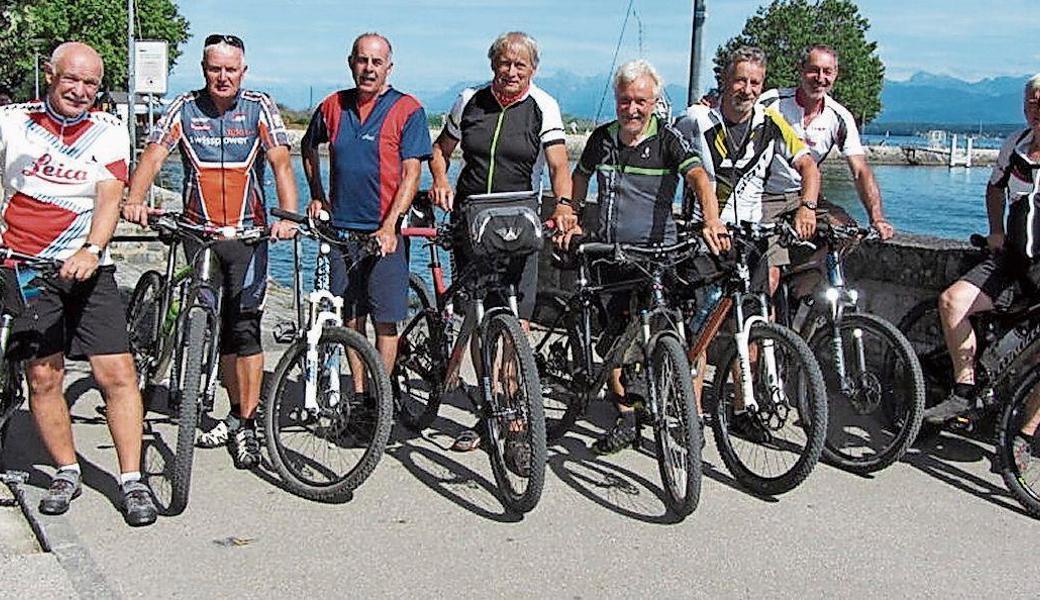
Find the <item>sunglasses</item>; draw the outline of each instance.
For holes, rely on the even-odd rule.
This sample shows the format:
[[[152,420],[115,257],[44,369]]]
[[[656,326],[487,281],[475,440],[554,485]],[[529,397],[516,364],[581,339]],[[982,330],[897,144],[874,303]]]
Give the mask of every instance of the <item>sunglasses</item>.
[[[237,36],[228,34],[211,34],[205,38],[204,47],[217,44],[224,43],[244,51],[244,43],[242,39]]]

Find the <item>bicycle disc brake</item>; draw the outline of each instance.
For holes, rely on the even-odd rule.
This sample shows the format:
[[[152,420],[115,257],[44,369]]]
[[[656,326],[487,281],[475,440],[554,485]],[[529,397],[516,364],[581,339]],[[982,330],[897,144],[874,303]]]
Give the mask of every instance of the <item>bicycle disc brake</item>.
[[[757,415],[762,425],[768,429],[774,431],[779,431],[785,427],[790,412],[790,408],[784,395],[781,389],[771,389],[769,393],[770,398],[759,403]]]
[[[857,415],[863,416],[871,414],[879,408],[882,398],[882,385],[877,376],[872,373],[866,372],[847,377],[843,387],[852,406]]]

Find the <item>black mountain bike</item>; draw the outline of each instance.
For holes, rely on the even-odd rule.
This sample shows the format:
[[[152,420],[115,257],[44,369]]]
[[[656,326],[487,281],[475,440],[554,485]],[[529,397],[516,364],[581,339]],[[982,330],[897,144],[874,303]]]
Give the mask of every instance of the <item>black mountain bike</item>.
[[[991,437],[995,444],[999,470],[1010,492],[1033,516],[1040,517],[1040,443],[1036,434],[1024,435],[1022,429],[1035,429],[1040,411],[1040,344],[1040,301],[1032,301],[974,315],[969,319],[976,334],[975,377],[978,390],[973,411],[946,422],[945,427],[955,432],[992,431]],[[901,319],[899,327],[909,338],[920,361],[929,390],[928,405],[934,405],[946,397],[953,383],[953,367],[945,344],[938,312],[938,298],[931,298],[918,303]],[[986,239],[980,235],[972,235],[971,244],[982,252],[986,247]]]
[[[342,317],[343,299],[330,292],[330,252],[333,245],[361,244],[364,256],[378,253],[378,242],[365,234],[340,235],[325,222],[273,208],[272,216],[298,222],[300,234],[318,241],[313,290],[306,297],[310,308],[304,315],[302,274],[298,238],[294,243],[295,265],[294,290],[298,321],[278,323],[274,339],[288,345],[274,371],[263,396],[262,409],[266,446],[272,465],[290,491],[305,498],[326,501],[345,500],[368,478],[379,462],[389,439],[393,415],[393,402],[389,379],[378,353],[369,340],[357,331],[343,326]]]
[[[821,223],[817,227],[818,238],[828,246],[825,256],[781,269],[781,283],[774,297],[777,321],[795,330],[807,341],[821,367],[828,393],[828,432],[822,455],[825,460],[851,472],[868,473],[883,469],[898,460],[916,439],[924,409],[925,387],[920,364],[910,343],[899,329],[884,318],[858,310],[859,293],[848,286],[844,273],[844,258],[862,242],[880,239],[876,229]],[[799,277],[816,277],[822,266],[826,272],[826,285],[822,292],[795,298],[793,290]]]
[[[647,246],[573,241],[578,259],[578,274],[575,292],[547,291],[539,292],[532,327],[540,375],[545,384],[543,395],[550,441],[562,437],[595,398],[602,398],[611,374],[620,367],[627,393],[645,398],[639,421],[640,429],[647,424],[653,428],[659,469],[669,508],[681,518],[691,514],[699,504],[702,475],[701,453],[703,433],[697,414],[690,367],[685,355],[681,314],[666,298],[666,287],[674,282],[674,266],[698,252],[701,244],[693,239],[666,246]],[[631,316],[626,326],[609,328],[603,317],[602,295],[634,290]],[[590,277],[598,262],[631,268],[634,278],[592,285]],[[598,338],[595,333],[618,328],[620,335]],[[640,430],[635,443],[638,449],[643,439]],[[598,362],[593,358],[597,352],[602,356]]]
[[[221,240],[238,239],[253,243],[266,243],[267,233],[265,228],[239,229],[193,224],[180,214],[170,212],[149,217],[149,226],[158,232],[161,240],[169,246],[165,274],[154,271],[144,273],[134,290],[127,310],[130,345],[143,387],[154,386],[170,371],[167,404],[177,423],[176,443],[171,456],[161,452],[146,452],[145,473],[161,511],[169,515],[179,514],[186,508],[190,488],[196,430],[201,412],[212,410],[218,379],[220,330],[221,326],[222,288],[213,281],[212,245]],[[198,248],[194,256],[188,257],[188,268],[176,271],[176,247],[190,241]]]
[[[453,273],[451,285],[446,287],[437,248],[451,250],[460,237],[455,225],[443,224],[428,228],[410,227],[402,229],[402,234],[414,241],[424,239],[430,254],[430,267],[435,286],[433,302],[421,281],[414,277],[410,282],[414,302],[420,303],[400,332],[397,359],[392,379],[400,420],[415,431],[429,425],[436,417],[443,395],[462,387],[460,367],[473,339],[478,342],[477,361],[478,386],[474,394],[467,394],[482,425],[483,442],[490,455],[493,474],[505,507],[520,514],[532,511],[540,499],[544,483],[547,448],[539,378],[530,343],[518,320],[516,289],[502,283],[502,268],[511,255],[503,253],[478,257],[463,270]],[[529,200],[529,193],[471,196],[467,202],[500,202],[507,204]],[[464,298],[467,308],[461,324],[457,329],[455,313],[451,307],[453,298]],[[485,300],[492,293],[506,299],[508,305],[485,308]],[[542,234],[540,222],[525,224],[538,230],[539,239]],[[520,448],[530,457],[520,461]]]

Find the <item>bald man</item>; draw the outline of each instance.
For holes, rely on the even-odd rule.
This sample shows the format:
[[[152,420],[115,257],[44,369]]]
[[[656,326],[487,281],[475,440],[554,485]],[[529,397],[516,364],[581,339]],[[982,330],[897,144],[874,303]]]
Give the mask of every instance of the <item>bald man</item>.
[[[125,521],[134,526],[152,524],[156,518],[156,508],[140,474],[143,409],[134,366],[129,350],[123,307],[114,276],[115,269],[107,249],[119,217],[119,205],[127,179],[130,144],[126,128],[116,117],[91,110],[103,76],[103,61],[94,49],[79,42],[60,44],[44,67],[48,90],[44,101],[0,107],[0,161],[7,184],[4,194],[2,245],[19,252],[64,261],[58,276],[47,281],[42,291],[13,322],[8,358],[26,361],[30,408],[43,443],[58,469],[38,509],[45,514],[63,514],[82,489],[68,406],[63,395],[64,359],[88,360],[107,405],[108,422],[118,457]],[[2,269],[5,280],[13,282],[11,269]]]

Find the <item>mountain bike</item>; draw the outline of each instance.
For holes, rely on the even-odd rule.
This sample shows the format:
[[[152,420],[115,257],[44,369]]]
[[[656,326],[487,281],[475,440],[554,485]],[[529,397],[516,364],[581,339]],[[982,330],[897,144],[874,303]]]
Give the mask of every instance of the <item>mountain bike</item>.
[[[24,385],[25,379],[22,362],[8,359],[7,354],[14,321],[25,309],[27,301],[41,294],[45,281],[56,276],[63,264],[60,260],[43,258],[21,253],[0,245],[0,263],[7,265],[0,269],[0,477],[5,483],[24,482],[24,473],[7,473],[3,458],[10,426],[10,420],[26,399]]]
[[[299,234],[318,241],[313,290],[304,297],[298,237],[294,244],[294,292],[297,320],[279,323],[275,332],[276,341],[288,345],[273,372],[261,402],[266,446],[273,467],[291,493],[313,500],[336,501],[348,498],[371,474],[379,462],[389,439],[393,415],[393,403],[389,380],[380,356],[369,340],[360,333],[342,325],[343,299],[330,292],[330,253],[333,246],[358,246],[358,262],[379,252],[378,242],[366,234],[339,233],[327,224],[328,215],[315,219],[275,208],[270,211],[273,216],[299,223]],[[303,298],[310,304],[304,317]]]
[[[976,395],[974,409],[949,421],[943,427],[958,433],[980,432],[995,443],[999,470],[1010,492],[1033,516],[1040,517],[1040,449],[1036,435],[1024,436],[1022,431],[1040,412],[1040,367],[1036,366],[1040,353],[1040,302],[1026,300],[1007,307],[972,315],[969,319],[976,335],[975,367]],[[946,397],[953,383],[953,366],[945,344],[938,311],[938,298],[929,298],[912,307],[900,322],[899,327],[909,338],[920,361],[929,390],[929,404],[934,405]],[[978,234],[971,236],[971,243],[981,254],[985,254],[986,239]]]
[[[446,285],[437,249],[453,250],[458,243],[480,244],[482,240],[473,233],[473,219],[466,219],[471,226],[463,230],[461,223],[402,228],[402,234],[413,241],[424,240],[430,256],[429,264],[435,287],[432,302],[421,281],[411,279],[413,301],[420,303],[399,335],[397,360],[392,379],[400,420],[412,430],[428,426],[436,417],[443,396],[463,386],[459,369],[472,339],[476,344],[474,355],[478,384],[474,394],[467,394],[481,423],[483,445],[489,453],[493,474],[504,505],[513,512],[527,513],[538,504],[544,483],[547,448],[538,374],[528,337],[520,327],[516,289],[502,282],[504,267],[511,258],[532,251],[541,244],[542,226],[534,211],[513,210],[517,205],[538,197],[526,192],[471,196],[465,201],[492,209],[499,208],[500,222],[488,222],[475,233],[498,236],[498,250],[486,245],[482,253],[474,251],[474,260],[454,276],[450,285]],[[493,294],[505,299],[505,306],[486,307],[486,300]],[[464,317],[456,332],[456,307],[465,306]]]
[[[579,264],[575,292],[546,291],[539,294],[532,331],[536,339],[535,356],[546,388],[543,392],[549,438],[553,441],[566,433],[594,398],[603,398],[611,374],[620,367],[627,396],[643,396],[645,402],[638,420],[636,446],[642,444],[641,426],[650,425],[655,435],[657,461],[669,509],[682,518],[693,512],[699,503],[702,474],[701,454],[703,431],[697,415],[690,366],[685,356],[681,313],[665,298],[676,265],[699,251],[700,243],[693,239],[666,246],[658,245],[609,244],[572,239]],[[602,295],[635,290],[628,324],[608,328],[601,301]],[[592,269],[604,262],[629,267],[632,279],[591,284]],[[602,334],[596,340],[594,331],[620,330],[619,335]],[[598,363],[593,359],[597,351],[602,357]]]
[[[817,226],[817,235],[828,247],[824,258],[815,256],[803,264],[782,266],[780,284],[774,296],[776,321],[797,331],[808,343],[821,367],[828,393],[828,430],[822,456],[830,463],[852,472],[867,473],[883,469],[898,460],[916,439],[924,410],[925,388],[921,366],[910,343],[899,329],[881,317],[860,311],[858,307],[859,293],[847,285],[843,259],[863,242],[881,239],[876,229],[821,223]],[[822,266],[826,271],[826,288],[820,293],[796,298],[794,290],[799,277],[814,277]],[[779,227],[791,227],[785,221]]]
[[[717,336],[720,343],[711,376],[711,395],[706,393],[703,407],[711,423],[719,454],[736,481],[755,494],[777,495],[794,489],[809,476],[821,456],[827,432],[827,395],[822,372],[808,344],[792,330],[769,320],[770,301],[764,292],[754,290],[765,286],[752,277],[752,270],[777,228],[776,224],[742,222],[728,227],[733,247],[725,258],[709,254],[697,260],[688,272],[689,284],[682,289],[701,291],[686,302],[689,327],[687,356],[696,365]],[[732,322],[732,333],[722,327],[727,321]],[[710,368],[696,376],[706,377]]]
[[[201,411],[212,410],[218,379],[219,345],[221,330],[222,287],[214,282],[212,246],[219,241],[236,239],[251,243],[264,243],[267,238],[266,228],[241,229],[195,224],[179,213],[168,212],[149,216],[149,225],[168,246],[165,274],[154,271],[146,272],[136,286],[128,309],[128,329],[132,354],[145,390],[161,381],[169,370],[167,405],[173,413],[177,426],[176,445],[171,450],[172,458],[162,453],[147,453],[145,463],[146,476],[160,509],[167,515],[177,515],[186,508],[190,489],[196,429]],[[176,270],[176,248],[187,243],[198,248],[194,255],[187,257],[188,268]]]

